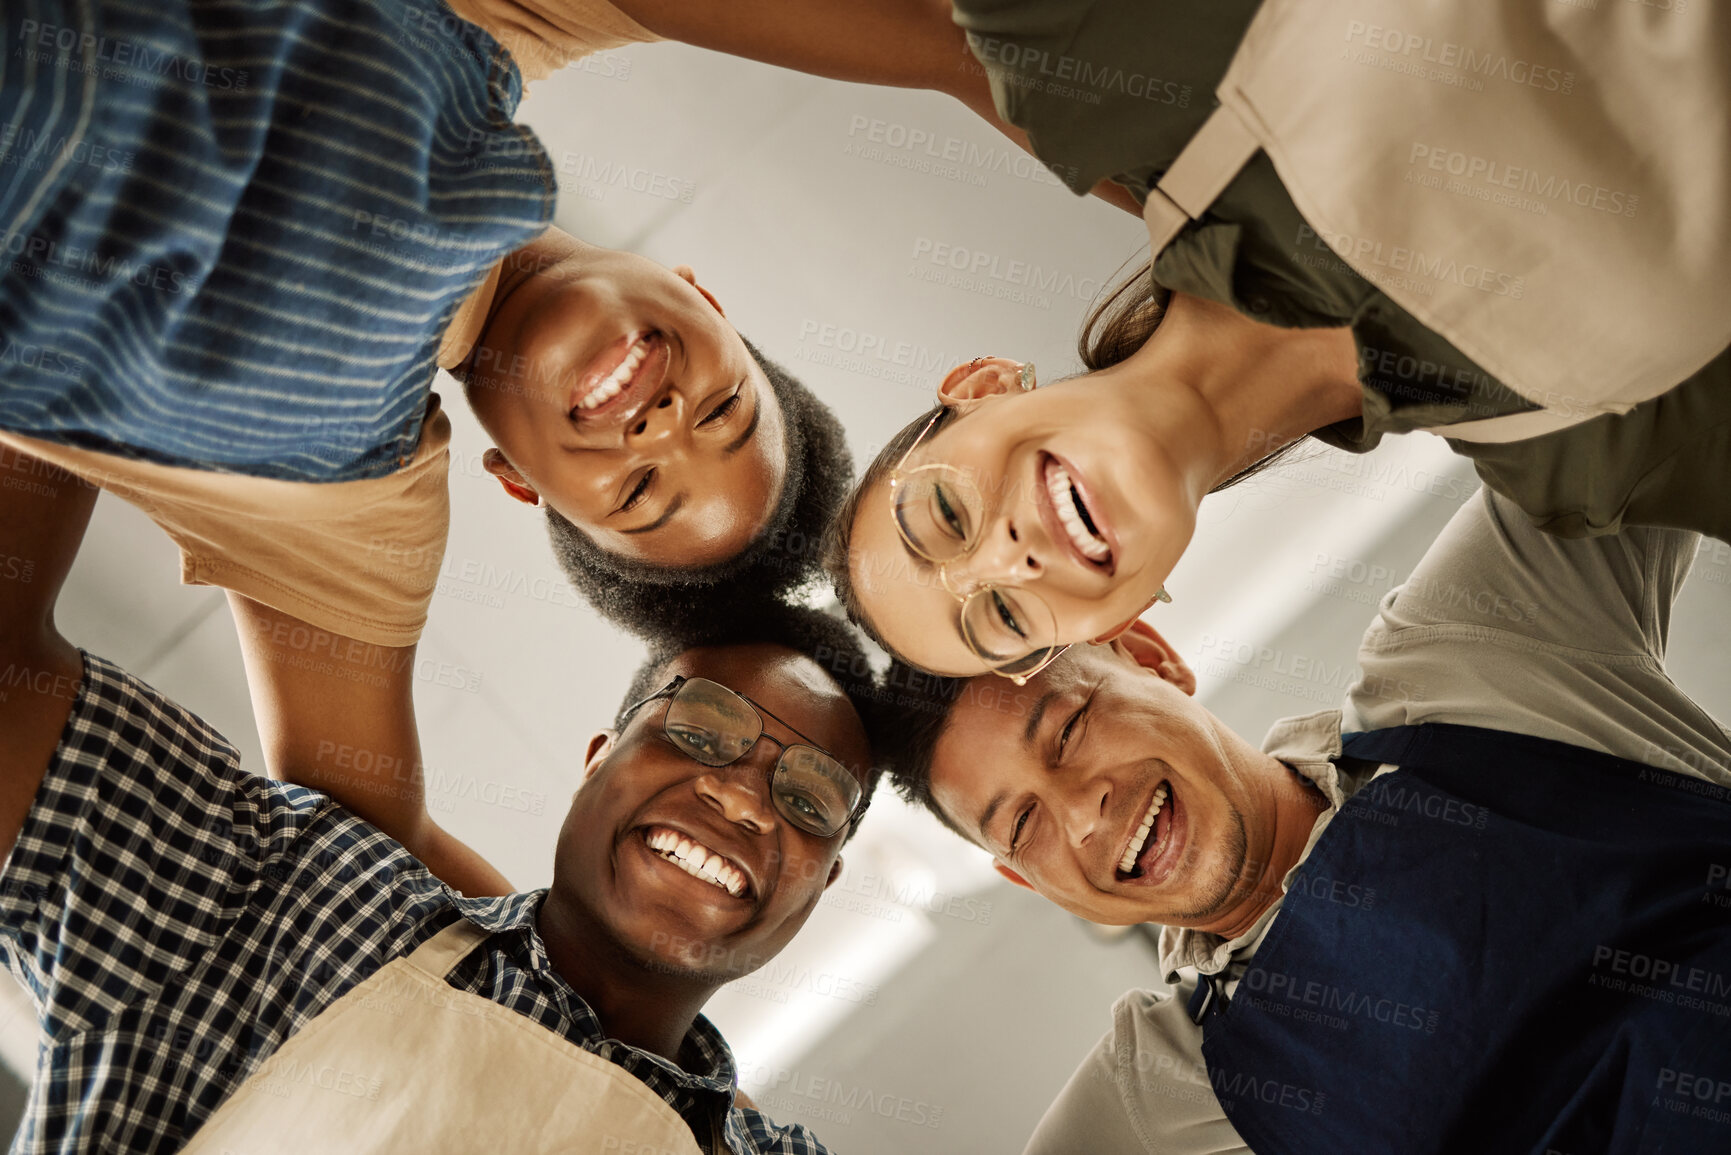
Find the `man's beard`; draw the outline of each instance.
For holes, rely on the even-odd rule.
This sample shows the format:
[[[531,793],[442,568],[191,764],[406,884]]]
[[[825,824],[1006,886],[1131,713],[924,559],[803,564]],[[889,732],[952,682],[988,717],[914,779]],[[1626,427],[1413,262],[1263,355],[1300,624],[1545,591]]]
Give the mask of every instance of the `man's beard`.
[[[1195,909],[1183,912],[1171,920],[1176,925],[1191,925],[1212,920],[1226,909],[1239,886],[1247,858],[1248,843],[1241,813],[1234,809],[1231,813],[1232,826],[1227,838],[1227,854],[1228,868],[1222,872],[1218,882]]]

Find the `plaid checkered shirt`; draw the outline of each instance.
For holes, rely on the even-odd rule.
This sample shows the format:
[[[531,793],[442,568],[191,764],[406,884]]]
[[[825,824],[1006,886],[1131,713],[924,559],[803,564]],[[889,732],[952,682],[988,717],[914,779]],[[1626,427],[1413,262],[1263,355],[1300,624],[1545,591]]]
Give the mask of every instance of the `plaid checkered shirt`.
[[[321,794],[243,772],[235,749],[201,720],[102,658],[86,655],[84,681],[51,764],[0,880],[0,955],[37,1002],[43,1037],[32,1094],[13,1152],[175,1152],[260,1063],[335,1000],[460,917],[493,933],[446,978],[450,986],[494,1000],[631,1073],[670,1103],[705,1147],[716,1124],[733,1155],[821,1155],[825,1150],[805,1128],[777,1126],[761,1113],[734,1105],[735,1067],[729,1047],[701,1015],[684,1041],[694,1072],[608,1037],[594,1011],[552,967],[534,923],[544,890],[484,900],[455,897],[398,843]]]

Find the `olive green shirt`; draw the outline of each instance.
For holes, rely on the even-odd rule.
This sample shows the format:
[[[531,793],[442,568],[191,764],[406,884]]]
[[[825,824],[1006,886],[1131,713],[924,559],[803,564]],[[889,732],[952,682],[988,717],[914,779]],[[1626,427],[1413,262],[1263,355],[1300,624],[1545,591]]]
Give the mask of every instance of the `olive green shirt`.
[[[990,82],[1000,115],[1027,132],[1034,152],[1078,195],[1109,177],[1142,200],[1217,105],[1214,93],[1260,0],[954,0],[955,15]],[[1340,259],[1298,213],[1267,156],[1258,152],[1200,220],[1189,224],[1153,264],[1156,284],[1227,305],[1258,321],[1288,327],[1351,327],[1359,351],[1363,417],[1315,431],[1315,437],[1345,450],[1365,453],[1385,435],[1536,408],[1408,313]],[[1450,440],[1453,449],[1473,459],[1484,482],[1513,500],[1540,526],[1563,537],[1615,532],[1625,524],[1671,526],[1731,537],[1731,355],[1728,351],[1668,393],[1618,417],[1605,417],[1538,438],[1501,445]]]

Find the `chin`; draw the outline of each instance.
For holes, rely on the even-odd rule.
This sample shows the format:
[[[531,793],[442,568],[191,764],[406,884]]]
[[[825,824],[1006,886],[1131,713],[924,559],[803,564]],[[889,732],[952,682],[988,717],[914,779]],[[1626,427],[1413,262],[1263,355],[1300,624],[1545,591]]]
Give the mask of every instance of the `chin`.
[[[1115,631],[1137,617],[1142,607],[1142,603],[1138,601],[1128,605],[1120,610],[1116,609],[1093,620],[1091,624],[1086,624],[1078,632],[1071,644],[1083,644]]]
[[[646,969],[665,974],[697,975],[707,972],[711,958],[722,952],[707,940],[690,937],[677,930],[656,930],[646,936],[622,941],[627,951]]]

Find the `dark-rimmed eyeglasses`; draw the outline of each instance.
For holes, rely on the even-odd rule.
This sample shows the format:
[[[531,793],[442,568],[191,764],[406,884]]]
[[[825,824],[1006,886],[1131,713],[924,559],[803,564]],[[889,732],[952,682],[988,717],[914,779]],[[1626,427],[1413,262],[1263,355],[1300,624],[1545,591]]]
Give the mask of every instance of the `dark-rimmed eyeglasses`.
[[[624,719],[652,702],[665,699],[670,702],[661,722],[665,737],[689,758],[709,767],[725,766],[744,758],[761,739],[775,744],[781,751],[770,773],[770,794],[777,812],[800,829],[823,838],[833,837],[862,816],[870,803],[857,777],[832,755],[814,745],[785,743],[764,733],[763,714],[798,732],[746,697],[712,680],[679,676],[661,690],[627,708]]]

